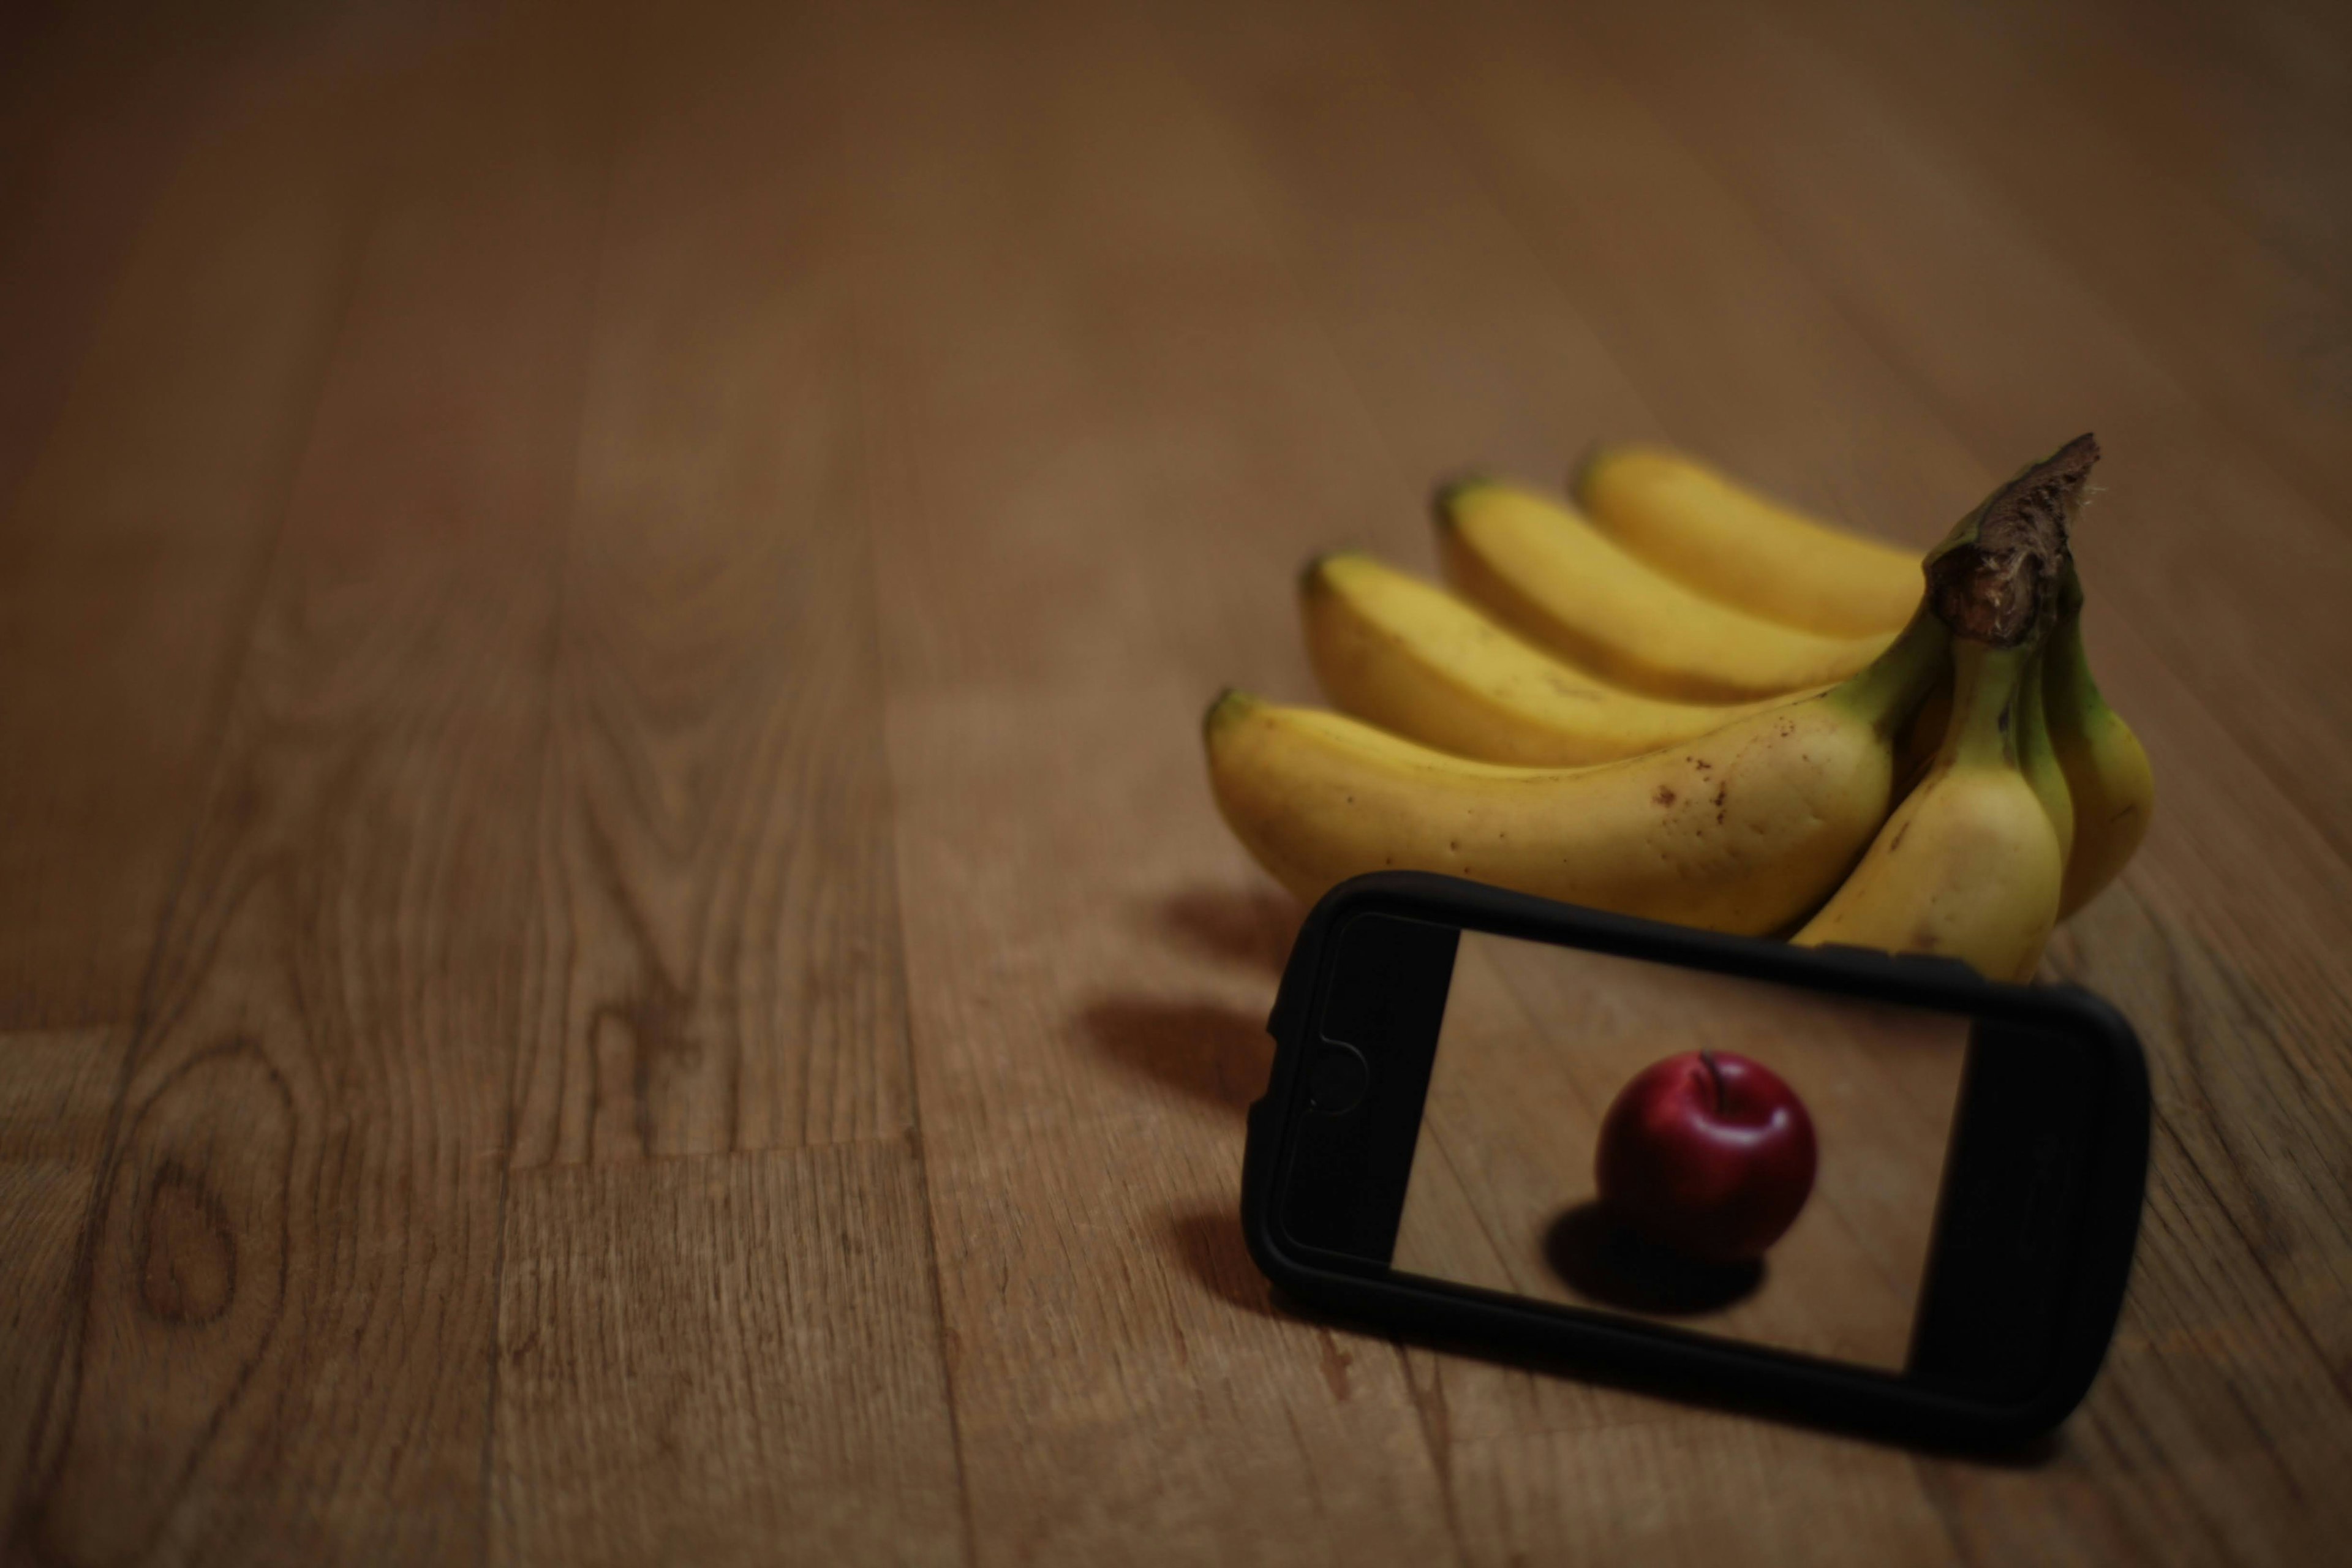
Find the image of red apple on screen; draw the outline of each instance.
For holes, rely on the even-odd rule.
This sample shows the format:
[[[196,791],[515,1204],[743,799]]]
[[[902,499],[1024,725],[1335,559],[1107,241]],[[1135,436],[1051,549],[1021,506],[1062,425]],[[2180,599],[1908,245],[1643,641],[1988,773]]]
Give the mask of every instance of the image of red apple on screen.
[[[1617,1094],[1600,1126],[1595,1167],[1599,1200],[1609,1215],[1649,1242],[1698,1261],[1730,1264],[1758,1260],[1794,1224],[1813,1187],[1818,1155],[1811,1119],[1795,1092],[1771,1070],[1739,1055],[1702,1050],[1671,1056],[1644,1068]]]

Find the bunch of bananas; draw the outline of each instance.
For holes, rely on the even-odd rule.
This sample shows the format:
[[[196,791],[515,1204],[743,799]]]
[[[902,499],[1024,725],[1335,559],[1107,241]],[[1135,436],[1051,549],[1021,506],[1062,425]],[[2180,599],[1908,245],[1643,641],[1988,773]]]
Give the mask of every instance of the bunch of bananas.
[[[2030,978],[2053,925],[2108,883],[2140,843],[2153,805],[2147,753],[2094,685],[2081,639],[2082,589],[2067,543],[2098,448],[2085,435],[1997,489],[1924,560],[1795,514],[1678,453],[1638,446],[1600,449],[1578,468],[1570,503],[1486,477],[1447,484],[1433,502],[1443,559],[1458,597],[1360,552],[1322,555],[1302,574],[1299,596],[1312,665],[1339,713],[1277,705],[1230,689],[1211,707],[1203,726],[1213,787],[1223,816],[1261,865],[1308,900],[1348,876],[1389,868],[1435,870],[1617,911],[1721,931],[1958,957],[1994,978]]]

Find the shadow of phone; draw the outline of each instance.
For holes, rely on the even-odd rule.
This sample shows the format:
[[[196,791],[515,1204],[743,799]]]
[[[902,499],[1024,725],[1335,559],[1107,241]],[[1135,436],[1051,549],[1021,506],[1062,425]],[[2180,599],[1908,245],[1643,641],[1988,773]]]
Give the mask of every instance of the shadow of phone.
[[[1195,1099],[1240,1113],[1265,1090],[1274,1051],[1261,1017],[1213,1001],[1113,995],[1096,999],[1086,1006],[1079,1018],[1086,1035],[1101,1054],[1126,1068]]]
[[[1199,954],[1277,976],[1283,971],[1305,909],[1295,898],[1276,889],[1201,886],[1176,893],[1157,903],[1152,910],[1153,924],[1179,943]]]
[[[1273,1289],[1251,1260],[1237,1213],[1230,1207],[1171,1210],[1166,1220],[1166,1237],[1183,1269],[1202,1288],[1229,1305],[1264,1317],[1282,1319],[1299,1315],[1277,1310]]]
[[[1575,1291],[1597,1303],[1622,1310],[1667,1317],[1697,1315],[1725,1309],[1756,1293],[1767,1276],[1762,1260],[1734,1264],[1713,1263],[1692,1258],[1647,1241],[1610,1216],[1598,1204],[1589,1202],[1566,1210],[1547,1232],[1544,1255],[1555,1273]]]

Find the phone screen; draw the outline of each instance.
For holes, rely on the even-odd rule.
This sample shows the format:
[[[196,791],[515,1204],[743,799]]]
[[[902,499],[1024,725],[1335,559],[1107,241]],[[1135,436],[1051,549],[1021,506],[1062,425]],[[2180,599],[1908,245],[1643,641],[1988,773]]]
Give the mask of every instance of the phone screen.
[[[1464,931],[1454,960],[1391,1263],[1393,1270],[1901,1373],[1914,1343],[1971,1034],[1969,1018],[1609,954]]]

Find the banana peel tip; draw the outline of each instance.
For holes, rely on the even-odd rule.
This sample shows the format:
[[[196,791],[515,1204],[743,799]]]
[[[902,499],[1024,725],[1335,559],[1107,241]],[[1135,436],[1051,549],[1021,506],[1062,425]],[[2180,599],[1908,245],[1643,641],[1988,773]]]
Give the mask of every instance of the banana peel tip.
[[[1237,688],[1226,687],[1220,691],[1204,712],[1202,722],[1204,735],[1213,735],[1222,725],[1228,724],[1260,705],[1260,700],[1255,695]]]
[[[1585,506],[1590,480],[1602,465],[1622,453],[1633,449],[1633,443],[1596,440],[1587,444],[1570,465],[1567,479],[1567,493],[1580,507]]]
[[[1493,473],[1481,469],[1465,469],[1442,479],[1433,490],[1429,503],[1433,519],[1440,529],[1450,529],[1455,521],[1454,512],[1460,497],[1471,490],[1489,486],[1496,482]]]
[[[1330,586],[1329,573],[1334,564],[1360,552],[1342,547],[1319,551],[1307,559],[1298,571],[1296,586],[1302,595],[1312,595],[1327,591]]]

